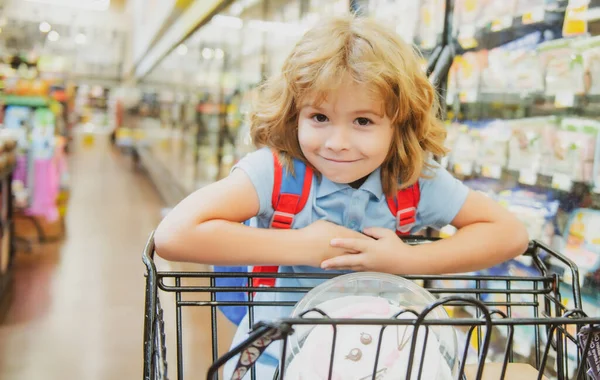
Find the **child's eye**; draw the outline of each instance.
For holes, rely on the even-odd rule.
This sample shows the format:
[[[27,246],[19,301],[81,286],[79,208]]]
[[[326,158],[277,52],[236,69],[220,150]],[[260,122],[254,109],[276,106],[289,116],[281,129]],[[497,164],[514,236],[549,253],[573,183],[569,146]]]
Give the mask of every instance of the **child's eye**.
[[[327,122],[328,120],[327,116],[326,116],[322,114],[315,114],[310,117],[315,121],[321,123]]]
[[[362,117],[355,119],[355,121],[356,123],[361,126],[368,126],[374,123],[370,120],[370,119]]]

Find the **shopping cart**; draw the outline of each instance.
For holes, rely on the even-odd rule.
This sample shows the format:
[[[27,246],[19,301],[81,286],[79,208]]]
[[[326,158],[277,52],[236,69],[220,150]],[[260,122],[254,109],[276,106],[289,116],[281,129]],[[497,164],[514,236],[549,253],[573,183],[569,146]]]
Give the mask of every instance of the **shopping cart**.
[[[154,244],[151,236],[143,253],[143,260],[147,268],[144,338],[144,380],[166,379],[170,376],[183,380],[183,332],[181,314],[183,308],[204,308],[210,310],[212,350],[212,364],[205,377],[210,380],[220,379],[219,369],[229,360],[266,339],[281,339],[281,358],[285,358],[288,339],[294,334],[294,329],[306,325],[331,325],[333,329],[343,325],[412,326],[415,333],[411,344],[410,359],[422,354],[415,349],[416,334],[435,326],[450,325],[461,334],[463,345],[458,347],[458,379],[515,378],[510,373],[512,363],[528,363],[538,379],[594,379],[600,364],[597,354],[600,338],[600,318],[590,318],[583,312],[578,269],[571,260],[536,241],[531,242],[527,251],[522,257],[530,261],[539,274],[533,275],[497,276],[483,275],[404,276],[404,278],[420,282],[430,292],[438,297],[436,302],[419,312],[406,310],[416,317],[411,319],[357,320],[322,318],[289,318],[276,321],[254,321],[255,308],[267,306],[294,306],[289,302],[262,302],[253,300],[257,292],[284,292],[305,293],[311,288],[230,288],[217,286],[217,279],[242,277],[251,285],[253,278],[281,278],[286,277],[318,279],[326,280],[337,275],[328,273],[294,274],[187,272],[171,272],[157,271],[154,261]],[[219,356],[219,326],[217,322],[219,309],[228,306],[247,306],[252,330],[247,339],[229,352]],[[169,294],[175,298],[177,363],[174,370],[167,363],[167,350],[164,317],[159,295],[164,296]],[[217,292],[239,292],[244,289],[247,301],[218,301]],[[547,262],[560,262],[565,270],[570,284],[564,284],[556,273],[552,273]],[[425,318],[431,311],[443,306],[452,318],[444,320]],[[275,375],[276,379],[286,379],[286,360],[280,360],[280,365]],[[420,237],[404,238],[408,244],[425,244],[432,240]],[[411,369],[412,359],[408,366],[406,378],[420,378],[423,360],[417,377]],[[377,362],[369,379],[377,379]],[[256,379],[255,371],[251,368],[247,378]],[[497,368],[496,374],[491,376],[493,365]],[[329,373],[331,378],[332,353]]]

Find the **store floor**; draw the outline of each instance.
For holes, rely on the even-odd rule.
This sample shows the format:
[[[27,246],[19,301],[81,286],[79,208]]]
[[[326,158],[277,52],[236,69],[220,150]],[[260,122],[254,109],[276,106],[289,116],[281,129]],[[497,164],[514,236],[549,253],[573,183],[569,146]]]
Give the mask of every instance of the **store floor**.
[[[5,318],[0,325],[0,380],[142,379],[142,345],[145,269],[141,260],[141,253],[149,233],[159,221],[162,204],[159,197],[145,175],[133,169],[130,159],[111,148],[105,138],[99,138],[92,147],[76,143],[70,162],[72,188],[66,224],[67,234],[63,242],[34,247],[31,254],[19,254],[15,264],[13,298]],[[184,342],[185,356],[194,358],[186,361],[186,378],[202,378],[208,362],[209,341],[207,313],[198,312],[183,321],[189,325]],[[170,378],[175,378],[173,320],[168,316],[166,323],[169,342]],[[199,270],[200,266],[181,266],[160,262],[159,268]],[[170,302],[164,301],[166,315],[174,315]]]

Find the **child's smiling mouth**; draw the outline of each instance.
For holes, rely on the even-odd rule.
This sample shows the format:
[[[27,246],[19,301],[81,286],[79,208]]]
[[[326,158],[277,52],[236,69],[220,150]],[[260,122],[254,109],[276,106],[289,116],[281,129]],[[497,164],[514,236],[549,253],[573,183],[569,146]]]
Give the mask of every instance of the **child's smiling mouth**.
[[[359,159],[353,160],[346,160],[336,159],[324,157],[322,157],[324,160],[335,163],[353,163],[359,161]]]

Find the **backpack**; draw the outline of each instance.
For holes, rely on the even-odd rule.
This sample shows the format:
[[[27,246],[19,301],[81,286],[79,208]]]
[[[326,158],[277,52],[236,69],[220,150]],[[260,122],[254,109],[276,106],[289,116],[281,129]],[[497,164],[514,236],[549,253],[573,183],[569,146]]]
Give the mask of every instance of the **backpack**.
[[[273,151],[274,163],[274,181],[272,195],[272,206],[274,211],[270,224],[270,228],[291,229],[296,215],[304,208],[310,194],[313,176],[313,170],[300,160],[293,159],[293,167],[295,174],[291,173],[280,163],[277,152]],[[397,191],[396,197],[387,197],[387,203],[391,213],[396,216],[396,233],[400,236],[408,235],[416,220],[416,212],[420,197],[420,191],[418,182],[412,186]],[[242,266],[214,266],[214,272],[255,273],[278,273],[278,266],[256,266],[252,267]],[[220,309],[229,320],[237,325],[241,322],[247,312],[248,306],[244,305],[229,306],[221,305]],[[233,277],[215,278],[215,287],[239,288],[248,287],[248,278]],[[245,292],[217,291],[215,295],[218,302],[248,302],[248,298]],[[276,278],[253,278],[251,287],[275,287]],[[243,223],[250,226],[249,220]]]

